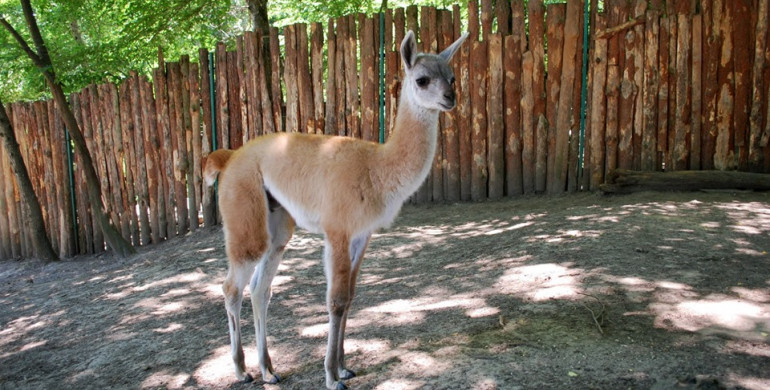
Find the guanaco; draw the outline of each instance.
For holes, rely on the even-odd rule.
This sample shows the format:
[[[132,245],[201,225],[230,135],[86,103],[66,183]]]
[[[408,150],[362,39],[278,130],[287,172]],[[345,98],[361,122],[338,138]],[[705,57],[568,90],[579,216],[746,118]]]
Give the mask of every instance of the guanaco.
[[[415,192],[428,175],[436,150],[439,113],[456,107],[455,77],[448,63],[469,34],[464,35],[439,54],[418,53],[414,32],[409,31],[402,42],[400,52],[404,69],[404,76],[395,125],[386,143],[380,144],[347,137],[304,134],[290,132],[274,133],[255,138],[237,150],[218,150],[208,155],[204,173],[207,184],[212,186],[218,175],[219,209],[222,217],[229,269],[223,285],[232,353],[237,379],[250,382],[254,378],[246,372],[241,341],[240,316],[244,287],[249,284],[254,315],[259,368],[264,382],[273,383],[280,381],[273,368],[267,347],[266,322],[272,282],[286,246],[296,225],[314,233],[322,233],[324,238],[324,266],[327,283],[327,304],[329,316],[328,344],[324,362],[326,388],[331,389],[347,389],[343,381],[354,377],[355,373],[347,368],[344,361],[344,334],[361,262],[373,232],[392,223],[405,200]]]

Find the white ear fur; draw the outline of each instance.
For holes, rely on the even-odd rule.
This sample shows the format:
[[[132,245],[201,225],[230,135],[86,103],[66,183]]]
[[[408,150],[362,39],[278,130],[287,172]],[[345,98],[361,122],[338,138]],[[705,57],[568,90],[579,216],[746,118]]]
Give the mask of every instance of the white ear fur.
[[[449,62],[453,56],[467,37],[470,35],[467,31],[451,45],[442,51],[439,55],[442,58],[446,61]]]
[[[414,64],[417,56],[417,47],[413,31],[409,30],[407,33],[402,42],[400,52],[403,63],[406,70],[410,70]]]

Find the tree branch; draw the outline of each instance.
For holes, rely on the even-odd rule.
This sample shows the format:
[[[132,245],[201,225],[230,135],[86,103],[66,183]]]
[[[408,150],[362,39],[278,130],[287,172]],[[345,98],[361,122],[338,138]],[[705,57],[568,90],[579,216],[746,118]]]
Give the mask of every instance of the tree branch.
[[[10,24],[4,17],[0,16],[0,22],[5,28],[14,38],[25,52],[32,60],[36,66],[41,67],[43,63],[41,59],[31,48],[24,39]]]
[[[31,5],[29,0],[21,0],[22,9],[33,41],[37,50],[37,54],[42,61],[50,67],[52,64],[49,55],[41,34]]]

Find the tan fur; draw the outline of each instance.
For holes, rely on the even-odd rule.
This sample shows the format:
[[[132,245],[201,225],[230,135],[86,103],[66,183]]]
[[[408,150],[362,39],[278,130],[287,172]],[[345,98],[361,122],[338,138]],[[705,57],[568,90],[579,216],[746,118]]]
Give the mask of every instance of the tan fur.
[[[250,282],[257,334],[258,358],[264,381],[277,382],[266,346],[266,319],[270,283],[276,272],[283,250],[293,231],[294,223],[312,232],[323,233],[325,240],[324,262],[327,281],[327,300],[330,322],[329,337],[325,362],[327,389],[347,388],[342,381],[356,375],[344,366],[344,332],[349,309],[354,295],[356,278],[372,232],[389,225],[396,216],[404,200],[414,192],[425,178],[432,164],[436,148],[438,113],[454,107],[453,76],[447,62],[465,38],[464,36],[439,55],[417,54],[413,33],[408,32],[401,49],[406,75],[394,131],[387,143],[382,145],[351,138],[291,133],[277,133],[255,138],[237,151],[221,150],[208,155],[204,172],[206,182],[211,186],[219,173],[219,208],[224,224],[226,247],[230,268],[223,286],[230,328],[231,345],[237,378],[251,381],[251,376],[246,373],[240,337],[240,309],[243,288]],[[428,85],[418,85],[419,78],[430,78]],[[278,202],[269,202],[270,195]]]

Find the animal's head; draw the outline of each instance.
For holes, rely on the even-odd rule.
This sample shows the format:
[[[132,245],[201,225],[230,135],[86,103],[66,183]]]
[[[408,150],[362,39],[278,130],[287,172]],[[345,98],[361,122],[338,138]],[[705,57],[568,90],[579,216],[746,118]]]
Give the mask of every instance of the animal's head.
[[[418,53],[414,33],[409,31],[402,42],[400,51],[405,71],[405,78],[402,92],[409,95],[413,103],[427,109],[446,111],[453,109],[456,104],[456,96],[454,88],[455,76],[449,62],[469,34],[464,34],[456,41],[439,54]]]

